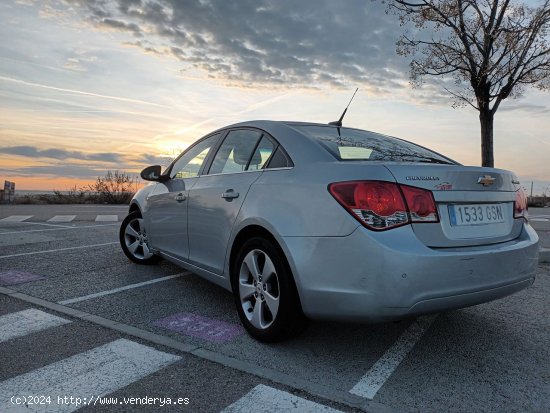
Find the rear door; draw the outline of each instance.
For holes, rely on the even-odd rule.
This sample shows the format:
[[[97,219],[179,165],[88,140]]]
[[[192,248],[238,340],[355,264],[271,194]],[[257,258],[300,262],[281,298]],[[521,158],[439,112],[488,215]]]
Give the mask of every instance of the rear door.
[[[170,180],[157,184],[154,191],[148,198],[148,208],[146,218],[149,224],[149,236],[152,247],[175,258],[186,260],[189,255],[188,228],[188,213],[189,191],[197,182],[199,173],[211,150],[221,138],[222,132],[200,140],[181,155],[175,162],[170,173]]]
[[[234,223],[251,185],[259,178],[267,161],[275,148],[275,143],[260,131],[253,129],[236,129],[229,132],[213,158],[208,172],[200,177],[190,193],[188,217],[189,223],[190,262],[219,275],[223,274],[227,245]]]

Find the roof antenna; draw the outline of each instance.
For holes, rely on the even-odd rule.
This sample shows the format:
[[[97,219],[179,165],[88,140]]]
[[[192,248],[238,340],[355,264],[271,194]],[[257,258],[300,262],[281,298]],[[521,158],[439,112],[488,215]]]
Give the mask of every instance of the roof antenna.
[[[357,87],[351,98],[348,104],[344,110],[339,120],[337,121],[329,122],[329,125],[333,125],[338,127],[342,127],[342,121],[346,113],[358,90],[358,88]]]

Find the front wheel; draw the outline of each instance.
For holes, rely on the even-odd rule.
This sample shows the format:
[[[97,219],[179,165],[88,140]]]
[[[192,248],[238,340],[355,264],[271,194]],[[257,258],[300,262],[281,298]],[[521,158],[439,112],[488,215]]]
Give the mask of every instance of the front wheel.
[[[270,241],[263,238],[252,238],[243,245],[237,257],[232,273],[232,282],[233,292],[239,316],[244,326],[251,336],[260,341],[267,342],[279,341],[297,335],[305,328],[307,321],[302,311],[293,277],[283,253]]]
[[[126,256],[132,261],[139,264],[143,264],[147,265],[157,263],[160,257],[152,253],[149,247],[149,243],[146,230],[144,224],[143,219],[138,211],[133,211],[123,221],[120,228],[119,237],[121,246]]]

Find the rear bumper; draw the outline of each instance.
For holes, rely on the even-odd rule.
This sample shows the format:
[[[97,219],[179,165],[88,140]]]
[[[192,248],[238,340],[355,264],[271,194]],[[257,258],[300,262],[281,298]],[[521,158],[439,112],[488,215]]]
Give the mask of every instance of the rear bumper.
[[[497,299],[516,292],[532,284],[538,261],[538,236],[529,225],[524,225],[520,236],[513,241],[487,246],[439,249],[428,248],[417,239],[410,225],[389,231],[375,233],[361,227],[347,237],[284,237],[285,249],[294,273],[304,313],[311,318],[351,321],[381,321],[469,306]]]

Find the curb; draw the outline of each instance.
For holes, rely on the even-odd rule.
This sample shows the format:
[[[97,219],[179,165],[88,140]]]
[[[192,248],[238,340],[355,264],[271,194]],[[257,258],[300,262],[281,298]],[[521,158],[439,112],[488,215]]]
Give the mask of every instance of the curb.
[[[541,248],[539,252],[539,263],[550,263],[550,249],[546,248]]]

